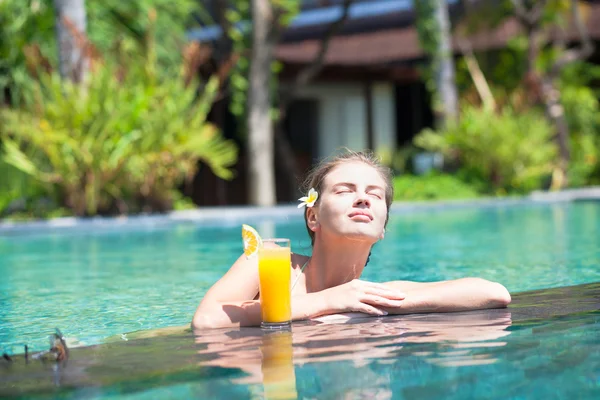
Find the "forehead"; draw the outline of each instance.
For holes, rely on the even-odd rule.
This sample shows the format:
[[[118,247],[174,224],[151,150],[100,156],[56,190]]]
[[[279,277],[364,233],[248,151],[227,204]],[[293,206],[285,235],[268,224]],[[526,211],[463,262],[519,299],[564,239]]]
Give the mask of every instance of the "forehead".
[[[366,185],[376,185],[385,188],[386,186],[386,182],[376,168],[362,162],[354,161],[340,164],[332,169],[327,175],[324,180],[324,186],[327,187],[341,183],[350,183]]]

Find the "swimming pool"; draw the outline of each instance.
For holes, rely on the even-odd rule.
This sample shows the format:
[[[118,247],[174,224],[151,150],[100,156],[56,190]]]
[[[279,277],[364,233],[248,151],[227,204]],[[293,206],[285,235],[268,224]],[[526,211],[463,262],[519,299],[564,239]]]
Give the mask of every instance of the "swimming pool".
[[[23,342],[35,350],[47,349],[47,336],[58,326],[72,344],[93,345],[128,332],[188,324],[203,293],[225,272],[241,251],[240,224],[246,222],[256,226],[263,235],[291,237],[294,251],[308,253],[311,247],[299,214],[290,217],[280,216],[272,220],[249,216],[244,219],[200,222],[133,223],[92,228],[88,226],[60,229],[26,230],[0,229],[0,350],[13,354],[21,351]],[[512,292],[600,282],[600,202],[586,201],[542,204],[524,202],[516,204],[502,203],[486,206],[415,209],[397,208],[391,217],[385,240],[377,244],[363,278],[376,281],[403,279],[422,281],[478,276],[501,282]],[[311,381],[324,389],[325,397],[336,398],[342,393],[350,398],[369,396],[369,390],[397,397],[394,388],[404,385],[397,379],[407,379],[422,386],[422,395],[434,395],[434,387],[458,397],[466,394],[459,388],[487,375],[500,373],[515,363],[506,348],[514,339],[523,363],[531,363],[531,374],[544,374],[547,368],[560,368],[562,353],[573,376],[585,389],[598,388],[599,345],[598,314],[593,312],[577,317],[570,314],[558,322],[549,314],[537,326],[546,336],[532,335],[533,326],[514,328],[514,311],[510,307],[508,314],[485,315],[466,331],[486,331],[490,325],[499,337],[488,339],[501,345],[482,346],[481,353],[492,352],[498,362],[468,364],[478,359],[478,347],[452,347],[461,340],[456,337],[423,345],[400,345],[412,349],[403,371],[395,358],[386,356],[371,358],[373,346],[366,345],[366,353],[335,360],[336,350],[331,350],[333,359],[313,364],[309,354],[301,365],[296,364],[296,383],[301,386]],[[375,342],[382,339],[381,348],[395,348],[394,337],[401,343],[413,343],[406,337],[431,336],[431,327],[405,327],[407,318],[401,318],[373,337]],[[202,376],[203,385],[213,385],[218,392],[221,384],[246,395],[253,385],[231,385],[232,379],[247,375],[234,368],[215,365],[209,368],[215,376]],[[189,381],[197,378],[195,369],[188,375],[186,371],[153,389],[155,395],[172,393],[173,385],[184,391],[190,389]],[[329,340],[333,346],[338,335],[353,343],[364,333],[372,334],[373,326],[362,326],[346,335],[337,327]],[[256,347],[266,339],[255,333],[239,334],[242,348]],[[349,391],[327,392],[329,378],[349,381]],[[451,352],[437,357],[435,362],[424,362],[441,347]],[[575,364],[574,354],[587,354],[585,363]],[[294,335],[294,362],[298,361],[296,339]],[[162,355],[155,361],[162,366],[168,356]],[[454,358],[462,352],[464,359],[456,365]],[[541,379],[538,393],[546,393]],[[309,328],[307,342],[315,340]],[[511,339],[507,342],[501,340],[504,334]],[[153,339],[150,347],[157,346],[157,339]],[[132,390],[131,395],[147,393]],[[411,397],[420,397],[418,389]],[[570,345],[565,350],[562,340]]]

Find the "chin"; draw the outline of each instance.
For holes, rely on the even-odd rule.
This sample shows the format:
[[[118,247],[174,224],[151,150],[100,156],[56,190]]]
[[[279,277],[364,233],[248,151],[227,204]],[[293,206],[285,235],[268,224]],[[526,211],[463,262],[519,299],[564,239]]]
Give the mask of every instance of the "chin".
[[[379,239],[379,235],[377,233],[373,232],[369,229],[351,229],[346,232],[342,233],[343,236],[350,239],[364,241],[372,243],[376,243]]]

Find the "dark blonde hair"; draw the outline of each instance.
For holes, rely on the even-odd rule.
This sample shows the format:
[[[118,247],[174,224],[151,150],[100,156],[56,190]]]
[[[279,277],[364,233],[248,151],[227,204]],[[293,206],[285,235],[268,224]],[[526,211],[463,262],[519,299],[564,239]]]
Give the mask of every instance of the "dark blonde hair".
[[[347,149],[345,152],[323,160],[310,171],[303,185],[304,193],[307,193],[310,188],[314,188],[320,195],[322,193],[323,183],[327,175],[336,167],[346,163],[357,162],[363,163],[376,169],[385,182],[385,198],[387,209],[386,219],[384,227],[388,224],[390,207],[393,200],[393,175],[391,169],[381,163],[380,158],[370,151],[355,152]],[[314,232],[309,229],[307,221],[307,208],[304,212],[304,217],[308,233],[311,239],[311,244],[314,245]]]

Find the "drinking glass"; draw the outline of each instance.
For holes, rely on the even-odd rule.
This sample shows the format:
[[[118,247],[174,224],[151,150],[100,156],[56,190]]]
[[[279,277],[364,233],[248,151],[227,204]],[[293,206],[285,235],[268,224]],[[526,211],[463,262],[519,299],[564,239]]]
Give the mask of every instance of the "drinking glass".
[[[261,327],[268,329],[289,329],[291,325],[291,248],[289,239],[263,239],[263,245],[258,250],[259,285],[261,312],[262,318]]]

